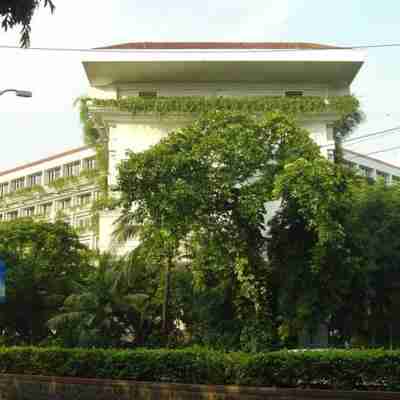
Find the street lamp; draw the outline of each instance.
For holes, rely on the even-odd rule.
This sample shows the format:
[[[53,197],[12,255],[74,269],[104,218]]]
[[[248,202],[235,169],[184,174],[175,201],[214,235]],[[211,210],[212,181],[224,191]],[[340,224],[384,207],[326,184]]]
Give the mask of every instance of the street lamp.
[[[30,91],[21,90],[13,89],[6,89],[2,91],[0,91],[0,96],[8,92],[13,92],[17,95],[15,96],[21,97],[28,98],[32,97],[32,92]]]

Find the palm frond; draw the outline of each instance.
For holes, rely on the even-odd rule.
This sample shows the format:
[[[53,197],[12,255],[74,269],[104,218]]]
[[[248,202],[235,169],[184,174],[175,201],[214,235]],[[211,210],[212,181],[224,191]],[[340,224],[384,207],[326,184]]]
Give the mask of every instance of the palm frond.
[[[49,320],[48,319],[47,325],[48,325],[50,329],[56,329],[59,327],[61,327],[69,322],[80,321],[85,317],[85,313],[77,311],[72,311],[74,312],[69,312],[63,313],[54,317]]]
[[[130,239],[131,239],[138,235],[140,232],[141,227],[135,221],[134,213],[129,211],[130,212],[123,212],[115,222],[115,226],[112,237],[113,237],[113,244],[118,245],[124,243]]]

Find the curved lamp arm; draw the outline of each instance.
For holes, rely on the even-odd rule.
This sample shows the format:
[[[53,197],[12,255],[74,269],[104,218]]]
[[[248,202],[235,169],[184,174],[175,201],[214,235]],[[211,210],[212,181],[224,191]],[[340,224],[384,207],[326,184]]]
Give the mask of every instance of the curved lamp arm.
[[[32,92],[23,90],[11,89],[6,89],[2,91],[0,91],[0,96],[8,92],[13,92],[19,97],[24,97],[28,98],[32,97]]]

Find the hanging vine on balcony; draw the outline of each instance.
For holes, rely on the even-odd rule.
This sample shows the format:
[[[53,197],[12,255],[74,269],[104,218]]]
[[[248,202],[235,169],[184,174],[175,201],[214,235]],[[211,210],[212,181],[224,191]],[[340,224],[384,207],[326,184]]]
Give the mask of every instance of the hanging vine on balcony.
[[[337,113],[341,119],[359,109],[359,101],[353,96],[331,96],[328,100],[324,97],[310,96],[292,97],[270,96],[230,97],[210,97],[196,96],[174,97],[159,97],[153,98],[131,97],[116,99],[80,98],[81,118],[84,128],[85,142],[90,145],[97,145],[102,137],[101,133],[96,127],[96,113],[90,113],[90,108],[108,109],[128,112],[133,114],[146,113],[156,113],[162,115],[186,113],[195,114],[202,114],[212,110],[218,110],[250,113],[263,113],[273,111],[281,111],[293,115],[325,113]]]
[[[79,99],[81,121],[83,126],[84,138],[85,143],[95,148],[100,173],[98,182],[104,197],[108,197],[107,179],[108,163],[108,135],[107,130],[102,128],[102,121],[95,109],[105,109],[129,112],[133,115],[140,114],[156,114],[163,116],[174,114],[182,114],[201,115],[210,111],[215,110],[261,114],[273,111],[281,111],[294,116],[308,114],[335,113],[344,124],[346,117],[359,109],[359,103],[355,96],[348,96],[337,96],[329,97],[329,101],[324,97],[311,96],[293,97],[267,96],[231,97],[210,97],[198,96],[146,98],[138,97],[130,97],[118,99],[100,99],[83,97]]]

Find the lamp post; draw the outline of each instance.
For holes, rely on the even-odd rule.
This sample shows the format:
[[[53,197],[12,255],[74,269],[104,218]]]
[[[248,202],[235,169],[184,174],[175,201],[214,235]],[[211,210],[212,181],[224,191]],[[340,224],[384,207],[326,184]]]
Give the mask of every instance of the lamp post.
[[[32,92],[30,91],[21,90],[13,89],[7,89],[0,91],[0,96],[8,92],[13,92],[17,95],[15,96],[21,97],[28,98],[32,97]]]

